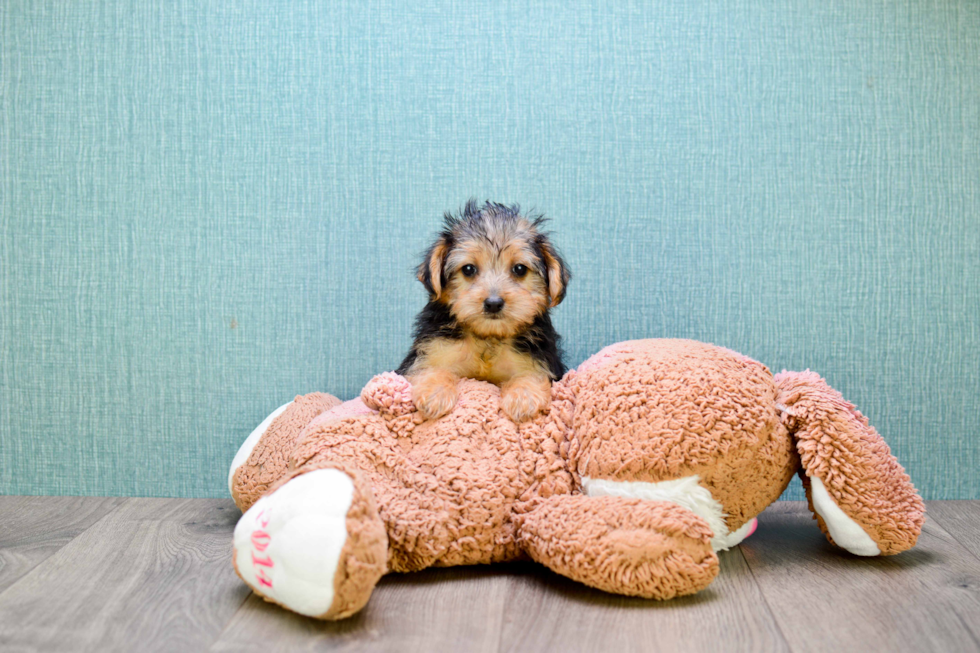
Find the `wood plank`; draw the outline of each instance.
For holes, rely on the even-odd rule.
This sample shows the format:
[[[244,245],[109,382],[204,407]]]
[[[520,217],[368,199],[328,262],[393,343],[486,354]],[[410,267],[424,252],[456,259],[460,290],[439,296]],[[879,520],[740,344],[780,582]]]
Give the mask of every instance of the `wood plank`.
[[[213,651],[274,651],[322,649],[423,651],[558,650],[848,650],[980,650],[980,502],[930,502],[927,526],[916,549],[898,556],[868,559],[851,556],[827,545],[802,502],[779,502],[760,517],[760,529],[737,550],[721,554],[722,572],[710,588],[695,596],[661,603],[608,595],[567,580],[531,563],[437,570],[384,577],[367,608],[351,619],[334,623],[312,621],[259,600],[234,576],[230,560],[231,533],[239,515],[230,501],[43,497],[0,497],[0,584],[0,648],[4,650],[200,650],[212,644]]]
[[[201,650],[211,644],[249,593],[234,574],[230,561],[231,535],[239,513],[230,500],[128,499],[122,506],[84,532],[0,594],[0,649],[5,651],[28,650],[104,651],[109,650]]]
[[[212,647],[212,651],[273,653],[291,651],[308,651],[338,648],[348,651],[396,651],[400,653],[449,651],[496,652],[499,648],[504,606],[511,582],[500,566],[435,569],[409,574],[392,574],[381,579],[365,609],[350,618],[336,622],[325,622],[306,618],[264,601],[253,594],[236,614],[225,631]]]
[[[927,503],[927,518],[935,520],[962,545],[980,559],[980,501],[932,501]]]
[[[57,551],[90,526],[123,503],[123,498],[79,497],[0,496],[0,593]]]
[[[773,617],[769,612],[741,552],[737,549],[719,553],[721,568],[718,578],[706,589],[695,595],[661,602],[613,595],[589,588],[529,563],[518,577],[515,589],[508,600],[501,651],[541,650],[580,651],[704,651],[708,650],[785,651],[789,649]]]
[[[758,531],[740,547],[782,632],[794,651],[860,650],[865,651],[957,651],[980,650],[980,563],[934,520],[928,520],[916,548],[896,556],[869,558],[855,557],[827,543],[803,502],[779,502],[762,513]]]
[[[712,587],[696,596],[663,603],[610,595],[581,585],[531,563],[425,571],[415,574],[385,576],[364,611],[348,620],[334,623],[317,622],[281,609],[252,596],[236,615],[211,651],[299,651],[338,647],[344,650],[441,651],[554,650],[679,651],[727,648],[750,651],[788,651],[787,647],[739,550],[721,553],[722,572]]]
[[[332,623],[307,619],[262,601],[254,595],[243,605],[211,651],[298,651],[322,649],[416,651],[579,650],[654,651],[716,650],[789,651],[739,550],[721,553],[722,572],[709,589],[695,596],[662,603],[611,595],[581,585],[531,563],[424,571],[416,574],[386,576],[382,580],[365,610],[348,620]]]

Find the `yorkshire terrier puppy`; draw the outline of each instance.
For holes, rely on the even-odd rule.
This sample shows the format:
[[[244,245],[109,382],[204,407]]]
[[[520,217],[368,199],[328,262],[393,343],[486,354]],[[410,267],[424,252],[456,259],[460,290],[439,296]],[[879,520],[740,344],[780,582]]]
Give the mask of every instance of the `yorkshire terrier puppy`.
[[[532,418],[550,403],[551,381],[562,377],[566,371],[557,335],[547,311],[562,302],[571,276],[568,268],[541,228],[545,218],[521,216],[519,207],[487,202],[481,208],[471,199],[458,217],[446,212],[443,229],[417,269],[417,276],[431,297],[416,319],[413,345],[397,371],[411,380],[415,407],[430,420],[447,414],[457,402],[457,383],[461,377],[485,380],[501,387],[501,409],[517,423]]]

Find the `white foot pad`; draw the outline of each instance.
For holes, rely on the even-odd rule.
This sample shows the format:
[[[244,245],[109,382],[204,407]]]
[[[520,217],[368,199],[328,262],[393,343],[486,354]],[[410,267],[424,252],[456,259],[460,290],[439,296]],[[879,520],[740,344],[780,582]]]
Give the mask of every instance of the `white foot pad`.
[[[324,469],[306,473],[291,480],[272,494],[259,499],[242,517],[235,528],[234,539],[237,569],[247,584],[255,590],[298,613],[317,617],[327,612],[334,598],[334,580],[342,549],[347,539],[346,516],[352,501],[354,489],[351,478],[339,470]]]
[[[844,513],[831,497],[820,479],[815,477],[810,477],[811,489],[811,496],[815,510],[821,517],[835,543],[842,548],[855,555],[864,556],[876,556],[880,554],[880,549],[862,527]]]
[[[268,429],[275,418],[281,414],[290,406],[292,402],[282,405],[262,421],[245,440],[234,457],[230,468],[228,480],[229,490],[229,494],[232,494],[234,474],[237,469],[246,463],[252,451],[258,442]]]

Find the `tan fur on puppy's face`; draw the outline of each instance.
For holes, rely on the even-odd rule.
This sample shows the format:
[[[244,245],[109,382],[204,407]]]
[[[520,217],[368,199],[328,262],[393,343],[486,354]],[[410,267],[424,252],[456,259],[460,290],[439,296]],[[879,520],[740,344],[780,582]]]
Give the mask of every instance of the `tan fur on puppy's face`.
[[[459,322],[480,337],[505,338],[513,335],[533,322],[535,317],[546,310],[550,302],[546,283],[527,240],[531,225],[521,220],[515,226],[526,226],[527,230],[517,228],[510,230],[488,231],[489,241],[482,238],[467,239],[456,244],[446,258],[447,285],[441,298],[448,305]],[[484,302],[495,295],[504,301],[503,310],[493,315],[485,313]],[[471,276],[467,276],[463,269],[470,265],[477,271]],[[518,266],[524,266],[526,271],[521,274]]]

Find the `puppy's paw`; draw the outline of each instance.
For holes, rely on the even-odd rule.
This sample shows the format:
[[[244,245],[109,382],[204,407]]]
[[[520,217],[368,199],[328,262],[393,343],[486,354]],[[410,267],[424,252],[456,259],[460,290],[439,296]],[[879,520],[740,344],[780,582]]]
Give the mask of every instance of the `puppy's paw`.
[[[436,371],[417,378],[413,380],[412,389],[412,398],[417,409],[426,419],[433,420],[448,414],[456,404],[458,398],[457,377],[449,372]]]
[[[551,399],[551,388],[549,380],[535,377],[522,377],[505,383],[501,389],[501,407],[507,416],[512,420],[519,423],[531,419],[547,408]]]

